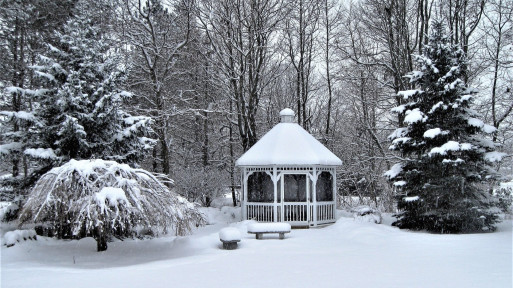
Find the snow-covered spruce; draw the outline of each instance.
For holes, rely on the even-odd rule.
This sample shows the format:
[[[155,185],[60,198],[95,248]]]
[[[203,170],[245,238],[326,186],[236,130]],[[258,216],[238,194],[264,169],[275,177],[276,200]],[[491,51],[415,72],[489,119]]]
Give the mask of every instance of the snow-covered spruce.
[[[418,230],[422,229],[443,233],[454,233],[495,230],[494,224],[498,221],[496,203],[491,197],[486,186],[486,181],[494,177],[494,172],[489,162],[499,161],[503,154],[495,151],[495,144],[486,138],[486,134],[493,133],[495,128],[484,123],[470,106],[475,90],[470,88],[463,82],[466,65],[465,55],[459,46],[450,44],[445,35],[442,23],[434,23],[431,35],[422,55],[417,55],[416,60],[419,71],[410,72],[407,76],[415,89],[398,92],[405,102],[391,110],[403,116],[405,126],[397,129],[388,137],[392,142],[390,149],[401,153],[405,160],[395,165],[385,174],[400,192],[397,198],[399,211],[398,220],[393,224],[399,227]]]
[[[21,223],[33,223],[44,229],[49,236],[55,236],[59,238],[81,238],[91,236],[97,240],[99,251],[107,249],[107,239],[111,236],[122,238],[147,235],[156,236],[174,231],[179,235],[187,234],[190,230],[192,225],[200,225],[204,224],[203,216],[192,204],[182,197],[171,191],[152,174],[142,169],[134,169],[125,164],[119,164],[113,161],[95,160],[72,160],[62,166],[53,169],[41,177],[32,190],[26,203],[21,211],[20,218]]]
[[[100,22],[95,22],[90,16],[92,12],[96,13],[95,4],[90,1],[73,1],[69,19],[60,29],[55,29],[52,44],[40,43],[41,49],[35,59],[28,61],[34,65],[22,69],[31,69],[33,73],[27,73],[35,76],[30,78],[30,89],[19,87],[8,87],[2,90],[13,99],[13,111],[0,111],[0,163],[12,163],[12,177],[0,178],[0,198],[12,201],[17,194],[24,196],[26,187],[32,187],[39,177],[53,167],[61,165],[72,159],[91,159],[95,158],[112,160],[137,166],[154,145],[156,140],[148,138],[153,133],[151,129],[152,118],[132,115],[123,109],[124,103],[132,95],[124,90],[126,77],[120,55],[113,50],[112,40],[105,35]],[[30,177],[20,177],[23,162]],[[19,215],[17,210],[9,215],[8,220]],[[15,108],[15,102],[19,102],[20,107]],[[0,109],[11,106],[6,103]]]
[[[122,109],[122,105],[132,94],[123,90],[126,75],[121,69],[119,54],[113,53],[110,41],[103,33],[98,23],[93,23],[87,12],[93,9],[90,3],[83,1],[78,1],[75,6],[74,16],[69,19],[61,30],[55,32],[56,42],[48,46],[45,52],[37,58],[37,63],[30,67],[36,75],[36,89],[26,89],[11,87],[10,91],[22,93],[34,103],[32,112],[0,112],[13,121],[26,123],[23,129],[31,133],[17,133],[17,139],[5,138],[6,143],[0,146],[0,154],[16,153],[27,155],[30,159],[44,162],[44,167],[60,165],[72,159],[90,159],[95,158],[112,160],[125,163],[138,163],[148,150],[153,147],[155,141],[146,137],[152,132],[150,126],[152,120],[148,117],[131,115]]]

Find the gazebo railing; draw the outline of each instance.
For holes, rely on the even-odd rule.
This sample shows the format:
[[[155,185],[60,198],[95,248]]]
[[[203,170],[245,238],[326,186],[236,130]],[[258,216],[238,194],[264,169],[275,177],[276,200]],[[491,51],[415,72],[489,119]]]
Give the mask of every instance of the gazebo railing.
[[[309,219],[308,218],[307,203],[299,202],[295,203],[287,202],[283,204],[284,212],[284,222],[303,222],[307,223]]]
[[[246,211],[247,219],[255,220],[261,222],[273,222],[274,220],[274,203],[246,203],[245,207]],[[279,212],[278,215],[280,215]]]
[[[305,224],[312,223],[316,220],[317,224],[333,223],[335,219],[335,202],[317,202],[317,219],[314,219],[314,206],[312,202],[309,206],[306,202],[286,202],[284,203],[276,203],[277,221],[280,222],[288,222],[294,224]],[[275,204],[273,203],[250,202],[245,204],[246,219],[255,220],[261,222],[274,222],[274,208]],[[281,219],[282,211],[281,212],[283,206],[283,220]]]
[[[333,202],[317,202],[317,223],[320,224],[331,222],[335,219],[335,203]]]

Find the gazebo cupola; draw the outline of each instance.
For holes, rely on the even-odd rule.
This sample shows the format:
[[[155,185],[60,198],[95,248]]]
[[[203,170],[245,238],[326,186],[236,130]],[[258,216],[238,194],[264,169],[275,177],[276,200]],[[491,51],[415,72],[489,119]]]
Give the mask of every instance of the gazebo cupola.
[[[294,112],[287,108],[280,112],[281,121],[267,133],[254,145],[236,161],[236,165],[242,169],[242,186],[243,190],[242,207],[242,214],[243,220],[252,219],[263,222],[286,222],[294,226],[315,226],[335,222],[336,190],[336,167],[341,165],[342,161],[310,134],[294,121]]]

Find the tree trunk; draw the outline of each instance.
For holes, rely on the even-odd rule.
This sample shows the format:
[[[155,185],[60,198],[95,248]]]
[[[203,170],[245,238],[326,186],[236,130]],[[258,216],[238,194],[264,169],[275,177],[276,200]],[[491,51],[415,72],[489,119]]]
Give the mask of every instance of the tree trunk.
[[[329,136],[330,126],[331,111],[332,101],[332,88],[330,74],[330,59],[329,55],[330,41],[329,42],[330,36],[330,30],[329,13],[328,0],[325,0],[325,15],[326,19],[325,20],[326,35],[325,50],[326,72],[328,91],[328,98],[327,115],[325,132],[326,142],[327,145],[327,140]]]
[[[233,142],[233,125],[231,119],[229,119],[229,137],[230,159],[230,180],[232,196],[233,206],[235,207],[237,206],[237,202],[235,190],[235,170]],[[229,106],[229,110],[231,116],[233,112],[233,104],[231,99],[230,97]]]
[[[95,230],[95,237],[94,237],[97,242],[97,252],[107,251],[107,236],[105,235],[103,227],[97,227]]]
[[[170,170],[169,155],[169,151],[167,143],[167,140],[165,135],[161,134],[160,136],[161,148],[162,168],[162,173],[166,175],[169,175]]]

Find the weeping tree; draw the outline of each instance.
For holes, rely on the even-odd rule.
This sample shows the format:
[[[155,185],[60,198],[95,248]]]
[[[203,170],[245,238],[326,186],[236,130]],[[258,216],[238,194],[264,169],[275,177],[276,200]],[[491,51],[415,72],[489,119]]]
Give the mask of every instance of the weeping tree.
[[[111,236],[120,238],[145,236],[154,237],[174,231],[178,235],[184,235],[191,231],[192,225],[197,226],[205,224],[203,215],[188,201],[170,190],[155,176],[149,172],[142,169],[135,169],[125,164],[119,164],[113,161],[95,160],[71,160],[62,166],[52,169],[38,180],[20,214],[20,224],[32,223],[47,235],[56,237],[60,239],[78,239],[86,237],[93,237],[97,242],[98,251],[103,251],[107,249],[107,241]]]

